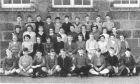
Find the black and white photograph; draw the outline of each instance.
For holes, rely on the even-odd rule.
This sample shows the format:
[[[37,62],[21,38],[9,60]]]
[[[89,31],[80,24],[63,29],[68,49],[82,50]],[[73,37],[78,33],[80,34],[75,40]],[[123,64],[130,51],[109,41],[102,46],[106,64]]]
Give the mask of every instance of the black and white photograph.
[[[19,84],[29,83],[62,84],[140,84],[140,0],[0,0],[0,84],[10,83],[21,83]]]

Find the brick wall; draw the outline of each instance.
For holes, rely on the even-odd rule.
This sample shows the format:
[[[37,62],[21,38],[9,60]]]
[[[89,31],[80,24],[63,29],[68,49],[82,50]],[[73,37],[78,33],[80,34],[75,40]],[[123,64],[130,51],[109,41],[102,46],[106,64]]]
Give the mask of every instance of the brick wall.
[[[51,0],[36,0],[35,5],[36,6],[29,10],[25,9],[6,9],[0,8],[0,53],[1,57],[3,57],[5,52],[3,51],[7,48],[8,44],[8,43],[11,39],[11,33],[14,27],[13,22],[14,24],[15,18],[16,16],[20,14],[25,18],[30,14],[34,16],[34,17],[39,14],[44,18],[45,16],[50,15],[51,15],[53,19],[57,16],[59,16],[63,19],[65,15],[67,15],[71,17],[71,21],[72,20],[76,17],[74,16],[80,16],[82,22],[85,15],[89,15],[91,18],[91,20],[94,20],[96,16],[97,15],[99,14],[100,15],[104,18],[106,14],[110,14],[115,22],[115,26],[123,33],[124,33],[128,36],[127,39],[134,53],[137,57],[140,55],[140,10],[139,9],[131,8],[133,9],[127,8],[114,8],[112,7],[110,2],[107,1],[109,0],[93,0],[93,8],[56,8],[52,8],[51,4]]]

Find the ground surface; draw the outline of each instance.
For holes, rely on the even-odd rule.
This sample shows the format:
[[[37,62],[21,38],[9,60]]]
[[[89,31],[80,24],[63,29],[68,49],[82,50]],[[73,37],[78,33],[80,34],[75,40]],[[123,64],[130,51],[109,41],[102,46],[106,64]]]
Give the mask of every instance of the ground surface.
[[[140,76],[130,77],[115,77],[111,78],[105,77],[88,77],[84,78],[76,77],[66,77],[68,78],[60,77],[54,77],[38,78],[34,79],[29,77],[13,77],[5,76],[1,76],[0,79],[0,83],[62,83],[60,84],[65,83],[81,83],[79,84],[83,83],[85,84],[85,83],[100,84],[140,84]]]

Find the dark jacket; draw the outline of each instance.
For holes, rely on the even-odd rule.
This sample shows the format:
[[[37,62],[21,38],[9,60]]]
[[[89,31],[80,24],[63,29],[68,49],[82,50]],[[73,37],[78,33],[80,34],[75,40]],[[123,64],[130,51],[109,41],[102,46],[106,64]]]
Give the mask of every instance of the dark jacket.
[[[107,65],[109,66],[113,66],[117,67],[119,65],[119,61],[117,56],[115,56],[111,57],[110,54],[107,58]]]
[[[67,35],[70,31],[70,26],[73,24],[69,22],[67,23],[64,22],[62,25],[62,27]]]
[[[77,46],[75,42],[72,42],[70,46],[68,43],[65,43],[64,45],[64,49],[68,52],[70,52],[74,54],[77,52]]]
[[[66,56],[65,58],[62,58],[60,55],[57,60],[57,64],[61,67],[61,69],[68,71],[70,71],[72,66],[72,62],[70,57]]]
[[[89,38],[89,32],[86,32],[85,37],[84,35],[81,31],[79,34],[82,34],[84,38],[84,39],[86,42]]]

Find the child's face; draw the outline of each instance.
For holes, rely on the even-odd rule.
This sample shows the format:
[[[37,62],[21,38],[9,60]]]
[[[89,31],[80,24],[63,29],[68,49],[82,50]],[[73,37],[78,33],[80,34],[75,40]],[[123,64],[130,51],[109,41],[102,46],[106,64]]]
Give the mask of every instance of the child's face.
[[[97,17],[96,20],[98,22],[102,19],[99,17]]]
[[[27,27],[27,31],[31,32],[32,30],[32,28],[31,27]]]
[[[50,52],[50,56],[53,57],[55,56],[55,52]]]
[[[131,53],[130,51],[126,51],[125,53],[127,57],[130,57]]]
[[[17,17],[17,21],[19,22],[23,19],[21,17]]]
[[[60,19],[56,19],[55,21],[56,23],[60,23]]]
[[[29,41],[29,38],[27,37],[26,36],[24,40],[26,41]]]
[[[62,28],[58,31],[60,31],[60,33],[64,33],[64,30]]]
[[[57,37],[57,41],[61,41],[61,37]]]
[[[80,19],[79,18],[75,18],[75,21],[78,22],[79,22]]]
[[[103,33],[106,34],[107,33],[107,29],[103,29]]]
[[[96,32],[97,28],[95,27],[93,27],[92,30],[94,32]]]
[[[116,32],[118,30],[116,28],[112,28],[112,32]]]
[[[32,18],[30,17],[28,17],[27,20],[28,22],[32,22]]]
[[[49,33],[53,33],[54,32],[53,29],[49,29]]]
[[[51,19],[49,18],[46,19],[47,22],[51,22]]]
[[[28,51],[23,51],[23,55],[28,55]]]
[[[113,49],[109,49],[109,53],[110,53],[112,57],[115,52]]]
[[[69,20],[69,18],[67,17],[63,20],[66,22],[70,21]]]
[[[62,50],[61,49],[60,53],[62,57],[65,57],[66,56],[66,52]]]
[[[42,53],[41,52],[37,52],[36,55],[37,57],[41,57],[42,55]]]
[[[106,16],[106,21],[110,21],[111,18],[108,16]]]
[[[100,56],[101,53],[97,51],[96,50],[96,55],[99,56]]]
[[[114,36],[110,36],[110,39],[113,40],[116,38]]]
[[[16,28],[15,32],[16,31],[18,34],[20,32],[20,28]]]
[[[94,35],[90,34],[89,37],[90,39],[94,39]]]
[[[79,55],[83,55],[84,53],[83,49],[79,49],[81,50],[78,50]]]
[[[37,19],[36,17],[37,21],[41,21],[41,17],[37,17]]]
[[[38,37],[39,38],[35,38],[37,39],[37,43],[41,43],[41,39]]]
[[[87,21],[89,21],[89,17],[87,15],[86,20]]]
[[[73,39],[72,36],[68,36],[68,40],[70,43]]]
[[[85,32],[86,30],[85,26],[82,26],[82,31]]]
[[[99,39],[103,42],[106,40],[104,39],[106,38],[102,37]]]
[[[74,27],[72,26],[70,26],[70,31],[73,32],[74,32]]]
[[[12,39],[15,43],[17,41],[17,37],[15,36],[14,35]]]
[[[124,40],[124,36],[120,36],[120,40]]]
[[[47,40],[47,43],[50,43],[50,38],[45,39]]]
[[[82,38],[82,36],[78,36],[78,40],[80,41],[84,40]]]
[[[38,30],[41,31],[43,31],[43,27],[41,25]]]

